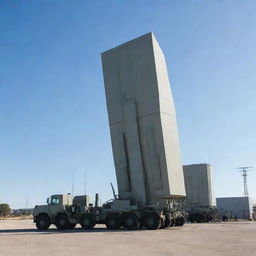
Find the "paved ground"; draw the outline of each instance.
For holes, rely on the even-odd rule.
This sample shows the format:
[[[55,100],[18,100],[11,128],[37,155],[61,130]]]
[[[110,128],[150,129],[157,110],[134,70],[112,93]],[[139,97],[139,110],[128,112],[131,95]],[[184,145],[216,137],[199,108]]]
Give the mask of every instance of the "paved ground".
[[[109,255],[113,256],[118,255],[122,256],[131,255],[139,255],[184,256],[248,256],[256,255],[256,222],[245,222],[209,224],[186,224],[185,226],[152,231],[145,230],[133,231],[107,231],[103,225],[98,225],[93,231],[84,231],[79,228],[69,231],[62,232],[52,229],[46,232],[38,232],[31,220],[0,220],[0,255],[10,256],[14,255],[25,256],[39,256],[44,255],[51,256],[60,255],[64,256],[97,255]]]

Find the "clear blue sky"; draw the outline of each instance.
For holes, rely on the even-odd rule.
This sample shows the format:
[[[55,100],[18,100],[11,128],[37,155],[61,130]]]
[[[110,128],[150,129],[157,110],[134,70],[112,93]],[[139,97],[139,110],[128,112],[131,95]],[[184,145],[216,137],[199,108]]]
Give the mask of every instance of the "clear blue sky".
[[[165,54],[176,107],[183,164],[210,162],[213,166],[214,183],[216,196],[242,196],[242,178],[235,167],[247,165],[255,167],[249,178],[249,191],[252,196],[256,195],[256,10],[256,1],[221,0],[209,1],[125,1],[39,0],[35,1],[1,0],[0,5],[0,202],[9,202],[12,208],[25,207],[26,197],[30,207],[44,202],[49,194],[71,192],[72,182],[72,170],[75,169],[75,194],[84,193],[84,168],[87,168],[87,191],[92,197],[96,191],[100,193],[102,200],[108,200],[111,196],[110,181],[116,184],[106,108],[100,53],[152,30]]]

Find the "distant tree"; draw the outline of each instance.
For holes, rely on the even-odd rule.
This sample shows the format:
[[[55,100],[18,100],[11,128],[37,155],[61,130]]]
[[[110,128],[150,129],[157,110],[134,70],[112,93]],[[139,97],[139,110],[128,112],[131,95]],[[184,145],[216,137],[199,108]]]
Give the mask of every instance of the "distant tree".
[[[9,205],[5,203],[1,203],[3,204],[0,204],[0,216],[4,216],[3,217],[10,215],[11,211],[11,209]]]

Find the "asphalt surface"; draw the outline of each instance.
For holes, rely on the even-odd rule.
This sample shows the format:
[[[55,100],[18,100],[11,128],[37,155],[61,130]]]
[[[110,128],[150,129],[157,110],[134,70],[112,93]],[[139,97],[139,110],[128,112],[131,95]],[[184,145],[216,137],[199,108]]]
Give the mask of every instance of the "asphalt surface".
[[[178,227],[163,229],[152,231],[147,230],[129,231],[122,230],[114,231],[107,230],[104,225],[99,225],[94,229],[90,231],[84,231],[79,227],[73,230],[65,231],[58,231],[53,227],[46,232],[40,232],[36,230],[32,220],[0,220],[0,255],[10,256],[14,255],[25,256],[39,256],[44,255],[51,256],[60,255],[64,256],[97,255],[109,255],[113,256],[118,255],[122,256],[131,255],[150,255],[173,256],[250,256],[256,255],[256,222],[236,222],[222,223],[200,224],[187,224],[182,227]]]

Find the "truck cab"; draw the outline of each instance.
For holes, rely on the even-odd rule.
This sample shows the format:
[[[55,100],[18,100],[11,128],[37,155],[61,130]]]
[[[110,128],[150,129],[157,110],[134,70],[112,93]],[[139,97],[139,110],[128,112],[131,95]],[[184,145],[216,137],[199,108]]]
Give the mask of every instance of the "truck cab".
[[[57,213],[65,211],[65,209],[67,206],[71,206],[73,200],[71,195],[69,194],[65,194],[61,195],[56,194],[58,195],[53,195],[48,198],[47,199],[48,213],[52,219],[56,214]]]
[[[51,224],[53,224],[59,229],[70,229],[75,227],[77,223],[79,223],[82,214],[88,211],[88,207],[89,199],[87,195],[73,197],[69,194],[59,194],[51,195],[47,200],[47,205],[36,205],[33,211],[34,222],[39,230],[44,230],[48,229]]]

